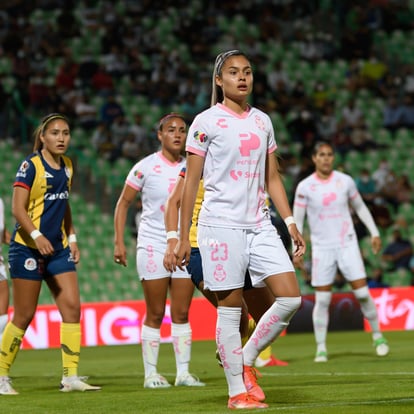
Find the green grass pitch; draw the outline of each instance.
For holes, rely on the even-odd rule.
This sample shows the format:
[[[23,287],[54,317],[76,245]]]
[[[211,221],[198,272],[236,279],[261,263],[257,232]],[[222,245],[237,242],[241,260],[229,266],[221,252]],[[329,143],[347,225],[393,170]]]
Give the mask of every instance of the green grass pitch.
[[[265,391],[269,408],[259,412],[278,413],[339,413],[343,414],[414,413],[414,331],[390,332],[386,334],[391,350],[387,357],[379,358],[375,354],[369,334],[361,331],[331,332],[328,337],[329,362],[317,364],[313,362],[315,347],[312,333],[290,334],[280,338],[274,345],[275,355],[290,362],[288,367],[262,368],[259,382]],[[89,375],[89,383],[103,386],[102,391],[86,393],[59,393],[58,388],[61,373],[60,350],[21,350],[11,372],[13,385],[20,394],[16,396],[0,396],[0,412],[7,414],[27,412],[36,414],[69,413],[80,414],[169,413],[174,414],[199,413],[212,414],[227,413],[227,389],[223,371],[215,361],[215,343],[211,341],[193,343],[191,371],[208,385],[200,388],[172,387],[168,389],[150,390],[143,388],[143,371],[140,345],[82,348],[80,368],[80,375]],[[175,363],[171,344],[161,344],[158,371],[165,375],[170,382],[174,381]]]

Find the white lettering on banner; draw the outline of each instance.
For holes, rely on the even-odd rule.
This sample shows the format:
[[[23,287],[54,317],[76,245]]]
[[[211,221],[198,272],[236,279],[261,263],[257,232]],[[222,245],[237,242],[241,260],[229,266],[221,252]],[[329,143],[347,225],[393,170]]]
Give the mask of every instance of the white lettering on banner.
[[[35,325],[31,324],[26,331],[25,335],[25,339],[29,344],[31,348],[49,348],[49,340],[48,317],[48,311],[37,311],[35,318]]]
[[[126,344],[137,344],[140,339],[139,313],[129,307],[122,306],[118,306],[107,311],[102,318],[99,326],[99,330],[101,338],[104,343],[109,345]],[[113,333],[113,329],[116,324],[121,327],[120,331],[121,331],[123,338],[116,338]],[[119,323],[121,319],[123,322],[127,321],[127,323]]]
[[[414,329],[414,301],[406,298],[402,299],[396,294],[391,294],[387,289],[383,289],[381,295],[374,299],[378,312],[379,322],[385,325],[388,325],[395,318],[401,317],[406,315],[405,325],[405,329],[410,330]],[[399,300],[399,304],[395,302]]]
[[[88,308],[83,310],[82,314],[83,322],[86,327],[84,335],[85,335],[85,346],[98,346],[97,329],[97,321],[96,310],[92,308]]]

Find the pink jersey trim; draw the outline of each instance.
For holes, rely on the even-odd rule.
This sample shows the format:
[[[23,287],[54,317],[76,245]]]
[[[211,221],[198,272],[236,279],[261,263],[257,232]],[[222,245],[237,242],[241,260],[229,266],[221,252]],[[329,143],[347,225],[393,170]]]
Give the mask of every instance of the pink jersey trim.
[[[329,183],[332,179],[334,175],[334,171],[332,171],[332,172],[328,178],[326,179],[322,179],[319,177],[318,176],[316,172],[313,173],[313,178],[314,176],[315,180],[323,184],[325,183]]]
[[[249,113],[251,109],[251,108],[249,105],[247,108],[242,114],[239,114],[235,112],[221,103],[217,103],[216,105],[221,109],[225,111],[233,116],[237,118],[243,119],[247,118]]]
[[[191,146],[187,146],[186,149],[186,151],[200,156],[204,158],[206,155],[206,153],[205,152],[200,150],[196,148]]]
[[[141,192],[141,187],[135,185],[132,181],[126,180],[125,184],[126,183],[129,186],[133,188],[135,190],[139,192],[140,190]]]
[[[171,166],[174,166],[178,164],[182,161],[182,157],[180,157],[177,161],[173,162],[172,162],[165,157],[162,153],[163,152],[159,151],[155,154],[160,157],[162,161]]]

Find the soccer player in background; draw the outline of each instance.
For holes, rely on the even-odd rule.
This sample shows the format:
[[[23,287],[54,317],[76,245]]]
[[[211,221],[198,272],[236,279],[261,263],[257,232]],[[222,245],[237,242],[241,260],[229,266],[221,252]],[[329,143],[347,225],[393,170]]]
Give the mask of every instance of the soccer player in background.
[[[44,117],[34,133],[35,138],[33,152],[21,163],[15,178],[12,202],[12,212],[17,222],[11,238],[9,250],[9,264],[12,287],[14,312],[3,333],[0,356],[0,394],[7,395],[19,394],[12,388],[9,372],[19,350],[24,335],[35,313],[41,288],[42,280],[46,282],[55,301],[62,319],[60,333],[63,374],[60,386],[61,392],[100,390],[100,387],[87,384],[82,377],[77,376],[81,344],[80,305],[80,298],[76,267],[80,257],[69,201],[73,175],[72,161],[65,155],[70,141],[70,129],[68,119],[63,114],[53,113]]]
[[[389,347],[380,330],[376,306],[368,290],[366,273],[350,211],[350,204],[370,232],[373,252],[378,253],[381,248],[381,241],[377,227],[370,212],[364,202],[356,187],[354,180],[347,174],[334,170],[334,150],[331,144],[324,142],[318,142],[314,148],[312,158],[316,171],[301,181],[296,188],[293,208],[295,220],[300,231],[303,231],[305,215],[309,223],[312,252],[311,284],[315,290],[315,303],[312,315],[315,339],[317,347],[314,362],[326,362],[328,358],[326,341],[329,319],[329,308],[332,296],[332,287],[338,267],[343,276],[350,284],[356,298],[360,304],[363,315],[369,321],[372,331],[373,344],[378,356],[386,356],[389,352]],[[299,268],[303,258],[297,257],[293,260]]]
[[[117,264],[127,266],[126,247],[124,241],[124,235],[128,209],[135,201],[139,192],[141,193],[142,213],[138,229],[136,263],[138,275],[142,284],[146,306],[146,314],[141,334],[144,369],[144,387],[153,389],[170,387],[168,380],[157,371],[158,357],[160,345],[160,330],[165,311],[168,291],[170,295],[171,317],[171,331],[176,362],[175,386],[202,386],[206,385],[188,371],[191,356],[192,332],[188,318],[188,314],[194,290],[188,271],[178,269],[173,272],[166,270],[163,265],[163,258],[167,243],[167,236],[164,224],[164,206],[169,194],[173,189],[179,173],[186,161],[181,154],[186,136],[187,126],[182,116],[177,114],[168,114],[159,121],[157,137],[161,144],[160,150],[144,158],[133,166],[127,177],[122,191],[117,202],[114,214],[114,226],[115,234],[114,259]]]

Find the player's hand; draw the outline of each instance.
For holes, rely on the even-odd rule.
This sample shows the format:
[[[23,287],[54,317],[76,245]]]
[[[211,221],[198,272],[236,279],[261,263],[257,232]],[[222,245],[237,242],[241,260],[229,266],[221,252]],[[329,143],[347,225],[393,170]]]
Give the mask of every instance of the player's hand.
[[[371,247],[374,254],[378,254],[380,252],[382,245],[381,238],[378,236],[376,236],[371,238]]]
[[[126,251],[125,245],[115,245],[114,252],[114,259],[115,263],[122,265],[126,267],[127,266]]]
[[[69,246],[73,260],[75,264],[79,263],[80,259],[80,253],[77,242],[72,242],[68,244],[70,245]]]
[[[176,264],[179,268],[181,270],[185,270],[185,266],[187,266],[189,262],[191,253],[191,246],[189,240],[179,240],[174,250],[176,259]]]
[[[175,253],[175,248],[178,242],[178,239],[172,238],[167,241],[167,248],[164,255],[163,263],[166,270],[171,272],[175,272],[177,267],[177,261]]]
[[[296,224],[293,223],[288,226],[288,229],[292,239],[294,245],[293,256],[294,257],[300,257],[304,255],[306,251],[306,243],[303,237],[297,228]]]
[[[46,256],[50,256],[54,254],[54,249],[52,245],[48,239],[42,234],[40,236],[35,239],[35,243],[38,250],[41,255]]]

